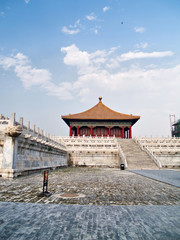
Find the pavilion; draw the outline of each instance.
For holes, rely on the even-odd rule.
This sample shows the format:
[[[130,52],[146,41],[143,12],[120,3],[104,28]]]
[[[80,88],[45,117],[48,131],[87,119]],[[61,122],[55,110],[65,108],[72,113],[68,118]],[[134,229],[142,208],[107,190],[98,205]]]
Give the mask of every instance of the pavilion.
[[[140,118],[140,116],[136,116],[132,115],[124,114],[117,112],[109,108],[102,103],[102,97],[99,97],[99,102],[95,106],[88,110],[80,113],[61,116],[62,118],[70,128],[69,135],[70,136],[92,136],[90,137],[96,136],[101,137],[101,136],[105,137],[109,136],[109,137],[113,136],[123,138],[132,138],[132,127]]]

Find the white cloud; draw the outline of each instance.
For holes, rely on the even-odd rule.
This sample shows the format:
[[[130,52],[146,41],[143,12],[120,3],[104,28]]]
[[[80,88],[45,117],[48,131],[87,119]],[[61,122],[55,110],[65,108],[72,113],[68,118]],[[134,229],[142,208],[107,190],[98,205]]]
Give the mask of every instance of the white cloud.
[[[111,8],[109,6],[105,6],[103,9],[103,12],[105,12],[109,10]]]
[[[96,34],[98,34],[98,29],[95,29],[94,32]]]
[[[158,52],[139,52],[139,51],[123,53],[124,54],[118,55],[114,55],[115,51],[120,47],[114,47],[107,51],[108,50],[98,50],[92,53],[88,53],[87,51],[82,51],[74,44],[67,47],[60,48],[62,52],[66,53],[65,57],[64,58],[64,63],[68,65],[75,66],[78,68],[78,71],[83,72],[88,70],[88,71],[103,65],[110,69],[110,68],[113,69],[119,67],[122,62],[138,59],[160,58],[172,56],[174,53],[170,51]],[[111,56],[113,54],[114,56]]]
[[[143,49],[144,49],[148,47],[148,43],[144,42],[139,42],[141,43],[136,44],[136,48]]]
[[[67,34],[72,35],[79,33],[81,31],[78,29],[74,30],[72,29],[68,29],[65,25],[62,29],[62,32]]]
[[[95,17],[94,13],[90,13],[92,14],[86,16],[86,17],[89,21],[96,20],[96,15]]]
[[[11,67],[11,66],[15,66],[16,62],[16,60],[14,58],[10,57],[6,57],[0,56],[0,65],[2,65],[2,66],[5,70],[9,70],[7,69]]]
[[[16,74],[21,80],[25,88],[29,89],[30,88],[33,86],[40,85],[45,83],[51,80],[51,75],[49,71],[45,69],[41,69],[33,68],[29,65],[16,65],[14,70]]]
[[[69,35],[73,35],[77,34],[82,31],[85,30],[87,30],[87,28],[84,24],[80,23],[80,19],[78,19],[73,25],[71,24],[67,26],[63,26],[61,29],[62,32]],[[98,34],[99,32],[99,28],[100,30],[101,26],[94,26],[89,28],[94,34]],[[90,21],[96,20],[96,17],[94,13],[90,13],[92,14],[86,16],[86,20],[87,19]]]
[[[55,96],[61,99],[66,100],[72,99],[73,97],[70,91],[71,88],[72,90],[72,84],[67,82],[63,82],[58,85],[55,84],[49,81],[43,84],[43,89],[47,90],[48,95],[53,96]]]
[[[148,65],[141,67],[133,62],[128,65],[127,60],[134,60],[137,64],[138,59],[151,58],[158,58],[169,57],[173,55],[173,52],[169,51],[159,52],[130,52],[118,54],[119,47],[114,47],[108,50],[100,50],[90,53],[87,51],[82,51],[74,44],[61,48],[61,52],[65,53],[64,60],[65,65],[71,66],[77,68],[77,78],[73,81],[61,82],[58,84],[53,83],[52,79],[52,75],[49,70],[40,68],[33,67],[28,57],[21,53],[18,53],[9,57],[0,56],[0,64],[6,71],[12,69],[20,80],[25,88],[29,89],[32,87],[38,87],[43,90],[49,95],[56,96],[61,99],[71,99],[78,96],[84,101],[95,92],[105,92],[107,91],[115,96],[121,94],[127,91],[138,94],[146,94],[146,97],[150,97],[158,95],[166,95],[163,99],[170,93],[177,94],[180,88],[180,65],[175,66],[168,68],[161,68],[156,65],[148,63]],[[126,68],[122,67],[122,63],[126,61]]]
[[[89,65],[89,54],[85,51],[83,51],[83,52],[79,50],[76,46],[76,45],[73,44],[73,45],[66,47],[61,48],[61,51],[67,54],[66,55],[64,58],[64,63],[68,65],[77,66],[81,68],[82,66]]]
[[[118,56],[114,56],[113,58],[109,58],[107,64],[106,63],[107,68],[111,69],[115,69],[119,67],[120,67],[120,63],[132,60],[139,59],[159,58],[160,58],[172,56],[175,54],[171,51],[157,52],[149,52],[151,53],[146,52],[134,51],[135,52],[130,52],[124,53]]]
[[[145,52],[130,52],[119,55],[121,56],[117,58],[119,62],[126,61],[135,59],[152,58],[160,58],[164,57],[171,56],[174,54],[172,51],[166,51],[162,52],[149,52],[151,53]]]
[[[21,81],[23,85],[26,89],[30,89],[32,87],[39,87],[44,90],[46,90],[48,95],[51,95],[59,97],[61,99],[69,99],[73,98],[69,90],[69,84],[65,83],[66,82],[61,82],[60,85],[57,85],[52,82],[52,76],[48,69],[39,69],[31,66],[30,62],[27,56],[26,56],[20,52],[15,55],[13,55],[9,57],[0,56],[0,64],[6,71],[11,69],[9,68],[13,69],[16,75]]]
[[[98,33],[99,35],[99,29],[101,29],[101,26],[96,25],[95,27],[91,28],[92,32],[97,35]]]
[[[31,0],[24,0],[27,5],[30,1]]]
[[[40,69],[34,68],[30,65],[29,64],[29,60],[26,56],[21,53],[17,53],[16,55],[9,57],[1,57],[0,63],[3,67],[6,71],[7,70],[12,67],[14,67],[14,71],[18,77],[19,77],[23,84],[25,88],[29,88],[35,85],[43,84],[45,82],[50,80],[51,79],[51,75],[48,70],[44,69]]]
[[[144,31],[147,30],[143,27],[136,27],[134,28],[135,32],[140,33],[146,32]]]
[[[78,19],[75,23],[74,25],[69,25],[68,27],[64,26],[63,26],[61,30],[62,30],[62,32],[70,35],[74,35],[79,33],[80,31],[81,26],[80,21],[80,19]]]
[[[168,91],[169,87],[173,88],[176,84],[180,85],[180,65],[170,68],[155,68],[150,65],[146,68],[146,67],[141,68],[136,65],[131,65],[125,69],[122,68],[120,64],[121,62],[135,59],[150,58],[160,58],[174,55],[173,52],[169,51],[159,52],[153,52],[149,53],[143,52],[132,52],[124,53],[119,56],[111,56],[114,55],[117,48],[113,48],[108,51],[106,50],[97,50],[96,52],[90,53],[86,51],[82,51],[73,44],[73,45],[67,47],[61,48],[61,51],[65,53],[64,62],[65,64],[77,67],[77,71],[78,77],[76,81],[72,84],[72,89],[84,100],[87,96],[89,94],[95,91],[106,91],[107,89],[111,92],[118,93],[131,90],[137,92],[141,92],[142,90],[148,94],[149,93],[161,91],[162,85]],[[111,71],[112,68],[116,70]],[[168,79],[174,79],[171,81]]]

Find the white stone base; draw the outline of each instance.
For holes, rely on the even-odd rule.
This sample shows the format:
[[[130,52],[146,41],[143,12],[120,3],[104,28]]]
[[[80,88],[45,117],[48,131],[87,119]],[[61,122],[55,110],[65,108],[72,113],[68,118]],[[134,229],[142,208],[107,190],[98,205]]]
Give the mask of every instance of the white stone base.
[[[13,169],[2,169],[1,167],[0,172],[0,177],[5,178],[14,178],[22,174],[20,173],[22,172],[17,171],[19,170]]]
[[[80,151],[82,152],[77,151],[73,153],[70,153],[70,157],[71,161],[74,166],[84,166],[109,167],[113,167],[115,168],[120,166],[119,157],[119,156],[118,152],[92,152]]]
[[[162,154],[160,155],[156,155],[157,159],[161,162],[162,166],[162,167],[173,168],[180,168],[180,154],[174,155],[176,154],[172,155],[168,154],[166,155],[162,155]]]

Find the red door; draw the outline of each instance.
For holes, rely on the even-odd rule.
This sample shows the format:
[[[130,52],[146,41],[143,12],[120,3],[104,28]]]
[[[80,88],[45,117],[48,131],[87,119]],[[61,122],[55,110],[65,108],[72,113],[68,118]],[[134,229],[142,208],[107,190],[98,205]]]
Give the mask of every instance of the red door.
[[[121,128],[117,127],[113,127],[112,129],[111,127],[111,136],[114,136],[115,134],[115,137],[121,137]]]
[[[104,127],[97,127],[93,128],[93,136],[99,136],[97,137],[106,136],[108,135],[108,128]]]
[[[79,130],[79,132],[80,136],[86,135],[84,136],[90,136],[90,128],[88,127],[81,127]]]

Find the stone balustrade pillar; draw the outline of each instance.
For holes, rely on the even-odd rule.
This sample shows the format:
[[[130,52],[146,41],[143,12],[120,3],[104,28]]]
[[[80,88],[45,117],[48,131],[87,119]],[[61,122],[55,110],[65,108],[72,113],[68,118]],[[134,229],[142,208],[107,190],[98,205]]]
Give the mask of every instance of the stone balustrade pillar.
[[[12,113],[11,115],[10,122],[10,126],[14,126],[15,124],[15,113]]]
[[[3,155],[1,169],[1,173],[2,177],[13,178],[14,176],[14,169],[16,169],[17,159],[18,144],[18,140],[17,137],[13,137],[6,134],[5,135],[3,151]],[[12,113],[11,116],[10,123],[10,127],[16,126],[15,125],[15,113]]]
[[[20,117],[19,122],[22,127],[23,125],[23,117]]]
[[[36,129],[36,125],[33,124],[32,127],[33,133],[35,133]]]
[[[30,130],[30,121],[27,121],[27,130]]]
[[[39,136],[39,127],[37,127],[37,133]]]

